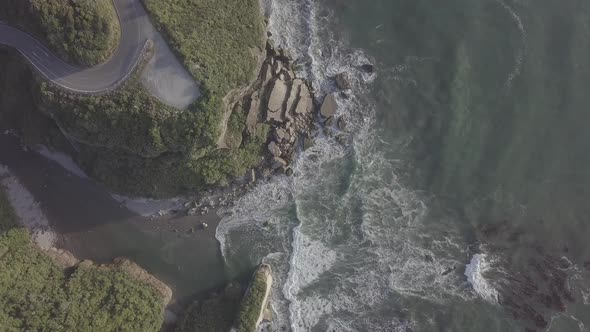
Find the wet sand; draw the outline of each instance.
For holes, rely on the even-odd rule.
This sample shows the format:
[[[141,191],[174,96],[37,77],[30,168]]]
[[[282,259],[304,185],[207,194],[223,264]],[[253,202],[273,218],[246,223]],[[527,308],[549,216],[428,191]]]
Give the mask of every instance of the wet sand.
[[[81,178],[71,173],[54,161],[50,160],[31,150],[26,151],[21,147],[18,138],[6,135],[0,135],[0,164],[7,166],[20,182],[34,197],[39,204],[49,222],[51,227],[58,235],[57,247],[69,250],[80,259],[89,259],[99,262],[110,262],[113,258],[121,256],[129,258],[166,283],[173,289],[176,301],[191,297],[200,292],[225,284],[237,271],[230,272],[226,270],[215,237],[215,229],[220,219],[214,212],[201,216],[186,216],[181,212],[157,218],[142,216],[129,210],[119,202],[101,185],[87,178]],[[201,225],[204,221],[209,226],[203,229]]]

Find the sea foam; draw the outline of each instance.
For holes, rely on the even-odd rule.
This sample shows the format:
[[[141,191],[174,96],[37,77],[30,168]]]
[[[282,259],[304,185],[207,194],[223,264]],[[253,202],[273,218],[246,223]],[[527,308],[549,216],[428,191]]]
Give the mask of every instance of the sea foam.
[[[477,294],[485,300],[491,303],[498,303],[498,292],[487,280],[484,275],[490,268],[487,255],[483,254],[475,254],[472,258],[469,264],[466,265],[465,274],[469,283],[470,283]]]

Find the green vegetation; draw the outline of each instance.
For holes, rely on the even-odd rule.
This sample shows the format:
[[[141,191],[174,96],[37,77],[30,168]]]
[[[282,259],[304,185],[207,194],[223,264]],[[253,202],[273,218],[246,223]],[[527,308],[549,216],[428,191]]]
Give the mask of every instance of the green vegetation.
[[[239,307],[240,300],[243,294],[242,288],[238,285],[232,283],[226,287],[224,291],[220,294],[214,294],[203,300],[195,302],[189,306],[179,324],[177,325],[176,332],[227,332],[231,330],[233,319],[236,315]]]
[[[12,25],[20,27],[44,41],[50,48],[66,61],[88,66],[92,66],[106,61],[119,44],[120,30],[119,21],[111,0],[3,0],[0,4],[0,19]]]
[[[257,61],[254,49],[263,50],[263,22],[257,0],[248,0],[242,3],[235,0],[212,1],[189,0],[185,1],[145,1],[160,27],[189,70],[201,84],[203,97],[183,112],[160,103],[141,86],[137,74],[118,90],[107,95],[87,96],[74,95],[35,79],[21,62],[5,55],[0,56],[17,65],[15,69],[0,65],[22,81],[18,89],[11,86],[10,77],[0,74],[0,105],[5,106],[0,113],[0,119],[14,117],[11,122],[24,133],[24,139],[51,144],[57,141],[63,149],[65,139],[56,139],[54,129],[49,140],[36,127],[56,127],[47,120],[55,121],[68,140],[76,142],[75,158],[89,174],[115,191],[134,195],[163,197],[225,184],[260,163],[268,135],[268,126],[262,126],[256,135],[249,136],[244,130],[246,114],[238,106],[229,118],[225,140],[227,148],[220,149],[217,144],[230,90],[246,84],[253,76]],[[0,17],[9,14],[22,17],[30,7],[42,0],[27,0],[13,7],[0,5]],[[52,22],[59,25],[61,15],[48,10],[44,15],[53,16]],[[23,109],[31,110],[25,117],[18,112]],[[45,2],[39,7],[58,5]],[[71,3],[64,0],[57,3]]]
[[[260,312],[264,299],[266,291],[267,285],[266,271],[265,266],[258,268],[253,277],[250,286],[241,303],[235,326],[238,332],[254,332],[256,329],[256,325]]]
[[[170,1],[152,0],[142,0],[155,21],[156,25],[164,34],[172,47],[182,59],[186,67],[197,80],[202,83],[202,87],[209,98],[215,98],[219,101],[227,95],[231,89],[247,84],[252,80],[257,61],[254,51],[260,52],[264,50],[263,39],[264,29],[259,0],[174,0]]]
[[[65,271],[32,244],[28,231],[17,226],[15,216],[2,190],[0,190],[0,267],[0,325],[3,331],[94,331],[98,332],[117,331],[159,331],[162,321],[163,304],[158,292],[150,286],[131,279],[126,273],[116,268],[110,269],[81,265]]]
[[[75,96],[43,83],[39,85],[39,103],[44,109],[51,110],[54,118],[72,139],[82,143],[79,149],[77,159],[89,173],[116,191],[146,196],[168,196],[182,192],[200,190],[208,186],[227,184],[231,178],[244,175],[247,170],[260,162],[264,144],[267,140],[268,130],[253,137],[245,137],[239,146],[234,146],[230,149],[217,149],[216,142],[219,132],[220,112],[203,101],[196,105],[200,110],[180,112],[162,104],[147,94],[136,81],[108,96]],[[246,118],[237,109],[231,130],[243,130],[243,124],[236,123]]]

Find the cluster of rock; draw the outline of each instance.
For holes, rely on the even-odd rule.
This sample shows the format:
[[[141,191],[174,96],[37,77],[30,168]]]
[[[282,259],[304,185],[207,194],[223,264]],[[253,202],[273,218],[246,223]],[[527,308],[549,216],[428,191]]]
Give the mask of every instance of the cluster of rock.
[[[235,183],[231,186],[224,188],[218,188],[214,190],[211,189],[205,192],[199,197],[194,197],[183,204],[185,214],[190,216],[197,215],[204,215],[219,208],[230,206],[236,199],[252,187],[253,181],[255,181],[255,176],[254,171],[252,171],[251,180],[245,183]],[[171,211],[175,213],[180,211]]]
[[[276,171],[280,171],[289,175],[293,173],[289,165],[294,158],[294,153],[301,137],[309,137],[312,129],[315,112],[313,93],[307,82],[297,77],[292,66],[292,60],[284,50],[275,50],[269,42],[267,48],[267,56],[263,64],[258,80],[257,88],[243,100],[247,110],[247,126],[248,134],[255,135],[263,125],[270,125],[272,129],[270,141],[267,146],[269,157],[262,173],[267,176]]]

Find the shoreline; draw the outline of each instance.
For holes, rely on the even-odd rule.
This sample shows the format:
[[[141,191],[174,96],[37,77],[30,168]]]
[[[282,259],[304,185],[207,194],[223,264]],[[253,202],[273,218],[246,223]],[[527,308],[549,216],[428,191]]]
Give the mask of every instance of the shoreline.
[[[115,257],[125,257],[138,264],[168,285],[174,292],[173,303],[227,282],[233,277],[226,272],[215,235],[215,228],[221,219],[214,209],[203,215],[188,216],[181,212],[159,216],[144,217],[128,210],[124,205],[114,199],[104,187],[90,179],[77,177],[57,162],[31,149],[23,149],[18,138],[11,135],[0,135],[0,149],[3,153],[0,157],[0,164],[6,165],[24,188],[28,190],[44,214],[48,225],[55,233],[55,247],[69,251],[80,260],[89,259],[98,263],[109,264]],[[201,229],[202,223],[206,223],[209,227]]]

